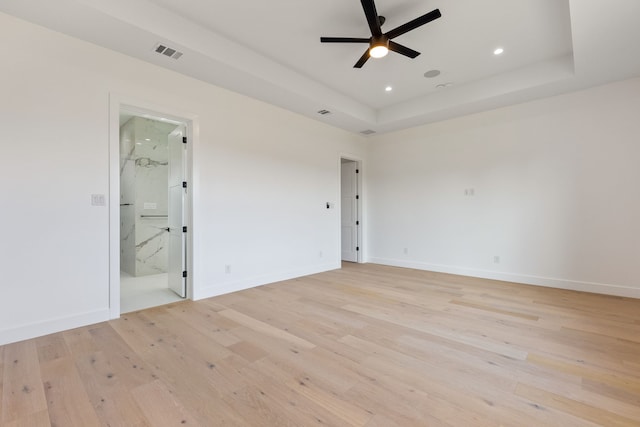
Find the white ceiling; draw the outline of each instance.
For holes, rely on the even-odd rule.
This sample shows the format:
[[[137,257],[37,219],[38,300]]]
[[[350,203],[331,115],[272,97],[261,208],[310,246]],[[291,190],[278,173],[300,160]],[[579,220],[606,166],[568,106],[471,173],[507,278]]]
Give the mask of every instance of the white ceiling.
[[[270,103],[354,132],[370,129],[381,133],[561,93],[639,75],[640,0],[376,0],[377,12],[387,18],[383,31],[387,31],[436,8],[440,9],[442,17],[394,40],[423,53],[413,60],[391,52],[386,58],[369,60],[361,70],[352,67],[367,47],[363,44],[320,44],[320,36],[368,37],[370,33],[360,2],[356,0],[327,0],[314,2],[298,0],[55,0],[0,0],[0,10],[53,29]],[[152,51],[158,42],[185,52],[179,60],[170,59]],[[424,78],[424,72],[433,69],[442,71],[438,78]],[[492,55],[497,46],[506,50],[501,56]],[[327,115],[316,114],[322,108],[332,112]],[[385,92],[385,86],[393,86],[392,92]],[[436,85],[452,84],[439,90]]]

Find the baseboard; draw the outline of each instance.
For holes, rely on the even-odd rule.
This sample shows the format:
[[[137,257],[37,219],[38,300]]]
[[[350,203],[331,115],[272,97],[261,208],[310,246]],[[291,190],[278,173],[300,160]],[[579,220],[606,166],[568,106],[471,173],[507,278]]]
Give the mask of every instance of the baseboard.
[[[474,269],[456,266],[432,264],[414,261],[382,258],[370,257],[367,262],[378,264],[422,270],[474,277],[533,285],[560,289],[571,290],[640,299],[640,288],[635,288],[617,285],[545,277],[512,273],[508,273],[488,270]]]
[[[324,272],[341,268],[341,262],[336,263],[330,263],[299,269],[292,270],[264,275],[251,277],[235,281],[223,283],[219,285],[205,287],[197,290],[197,292],[194,296],[194,301],[252,288],[272,283],[296,278]]]
[[[70,316],[51,319],[7,329],[0,330],[0,345],[2,345],[34,338],[53,333],[64,331],[105,321],[109,320],[109,308]]]

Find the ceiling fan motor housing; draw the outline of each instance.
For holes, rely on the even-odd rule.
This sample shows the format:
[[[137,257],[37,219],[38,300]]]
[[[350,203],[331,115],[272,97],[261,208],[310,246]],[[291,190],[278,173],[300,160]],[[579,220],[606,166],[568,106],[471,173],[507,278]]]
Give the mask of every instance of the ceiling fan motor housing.
[[[370,47],[372,48],[378,46],[383,46],[387,48],[388,50],[389,46],[389,38],[385,35],[383,34],[379,36],[372,36],[371,38]]]

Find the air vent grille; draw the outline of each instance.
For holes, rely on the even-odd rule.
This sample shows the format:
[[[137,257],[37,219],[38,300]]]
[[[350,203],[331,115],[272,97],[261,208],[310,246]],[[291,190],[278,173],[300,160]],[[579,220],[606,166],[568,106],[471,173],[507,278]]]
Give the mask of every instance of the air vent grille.
[[[178,60],[183,54],[182,52],[178,51],[174,48],[168,47],[162,44],[158,44],[154,47],[154,51],[159,54]]]
[[[332,113],[328,110],[324,109],[320,110],[317,113],[321,115],[327,115]]]
[[[366,135],[370,135],[376,133],[376,131],[368,129],[369,130],[364,130],[360,132],[361,134]]]

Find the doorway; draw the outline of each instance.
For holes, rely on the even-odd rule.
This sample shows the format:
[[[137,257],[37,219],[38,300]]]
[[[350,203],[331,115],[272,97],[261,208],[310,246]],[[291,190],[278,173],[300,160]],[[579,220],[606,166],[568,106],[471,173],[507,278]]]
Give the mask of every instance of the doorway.
[[[178,119],[169,118],[156,114],[145,113],[122,107],[119,112],[119,229],[119,313],[125,313],[179,301],[187,297],[187,192],[188,188],[187,133],[187,123]]]
[[[341,173],[340,178],[341,206],[341,257],[342,261],[353,262],[361,262],[361,206],[360,191],[361,193],[360,166],[359,161],[341,157],[340,162]]]

